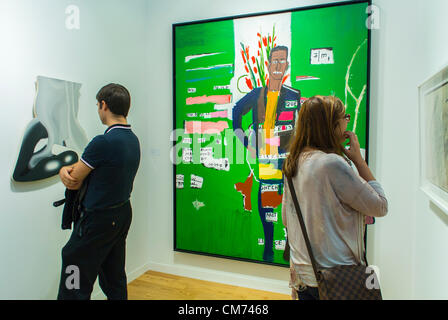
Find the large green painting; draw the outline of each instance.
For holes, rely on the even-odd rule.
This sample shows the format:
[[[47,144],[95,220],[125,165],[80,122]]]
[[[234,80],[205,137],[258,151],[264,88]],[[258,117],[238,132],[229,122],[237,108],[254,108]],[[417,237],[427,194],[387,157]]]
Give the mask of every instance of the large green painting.
[[[336,95],[344,102],[351,119],[348,129],[357,133],[362,149],[367,152],[369,41],[369,31],[366,26],[368,1],[297,9],[286,11],[173,25],[174,73],[174,125],[172,158],[174,165],[174,250],[280,265],[289,265],[282,259],[287,235],[280,216],[283,187],[282,165],[288,151],[288,142],[294,131],[295,121],[303,101],[314,95]]]

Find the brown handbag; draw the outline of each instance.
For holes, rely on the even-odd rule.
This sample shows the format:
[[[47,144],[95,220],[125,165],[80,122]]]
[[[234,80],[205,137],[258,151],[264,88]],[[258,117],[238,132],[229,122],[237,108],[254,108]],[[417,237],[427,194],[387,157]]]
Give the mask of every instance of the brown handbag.
[[[318,285],[319,296],[321,300],[382,300],[381,291],[379,287],[379,282],[373,269],[367,266],[361,264],[357,265],[341,265],[330,268],[318,268],[312,250],[303,218],[291,178],[287,177],[289,188],[299,220],[300,224],[306,244]]]

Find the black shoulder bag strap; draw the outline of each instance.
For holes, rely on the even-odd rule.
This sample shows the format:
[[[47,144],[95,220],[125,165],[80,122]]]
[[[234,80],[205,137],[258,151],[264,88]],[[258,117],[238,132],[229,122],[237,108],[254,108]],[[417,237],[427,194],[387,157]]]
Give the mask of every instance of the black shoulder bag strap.
[[[309,255],[315,275],[317,283],[319,279],[317,264],[314,257],[311,246],[308,236],[304,221],[299,204],[297,198],[294,186],[292,182],[291,177],[287,176],[288,183],[291,195],[293,200],[297,215],[298,216],[301,228],[306,244]]]

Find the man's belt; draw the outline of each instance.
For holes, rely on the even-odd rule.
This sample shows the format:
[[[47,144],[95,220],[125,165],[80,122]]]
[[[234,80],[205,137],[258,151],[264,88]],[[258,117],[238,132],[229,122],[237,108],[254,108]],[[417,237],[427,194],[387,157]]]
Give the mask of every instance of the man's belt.
[[[82,211],[88,212],[103,211],[114,209],[121,207],[127,204],[130,200],[129,198],[128,200],[119,203],[115,205],[103,208],[94,209],[82,208]]]

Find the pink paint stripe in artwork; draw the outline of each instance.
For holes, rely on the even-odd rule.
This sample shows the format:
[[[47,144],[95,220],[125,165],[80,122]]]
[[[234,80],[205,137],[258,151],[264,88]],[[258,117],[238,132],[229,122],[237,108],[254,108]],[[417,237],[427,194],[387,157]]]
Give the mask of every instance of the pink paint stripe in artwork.
[[[227,118],[228,114],[228,111],[226,110],[224,111],[219,111],[210,113],[210,117],[213,118]]]
[[[200,121],[187,121],[185,124],[185,133],[188,134],[211,134],[220,133],[224,130],[228,128],[229,128],[228,123],[225,121],[212,122]]]
[[[286,112],[282,112],[279,116],[278,120],[281,121],[290,121],[294,119],[294,112],[292,111],[284,111]]]
[[[186,104],[188,105],[201,104],[209,103],[222,104],[226,104],[231,102],[231,95],[217,95],[209,96],[203,95],[205,96],[191,97],[186,99]]]
[[[275,137],[273,138],[266,138],[266,144],[268,144],[272,146],[276,146],[279,147],[280,145],[280,137]]]

